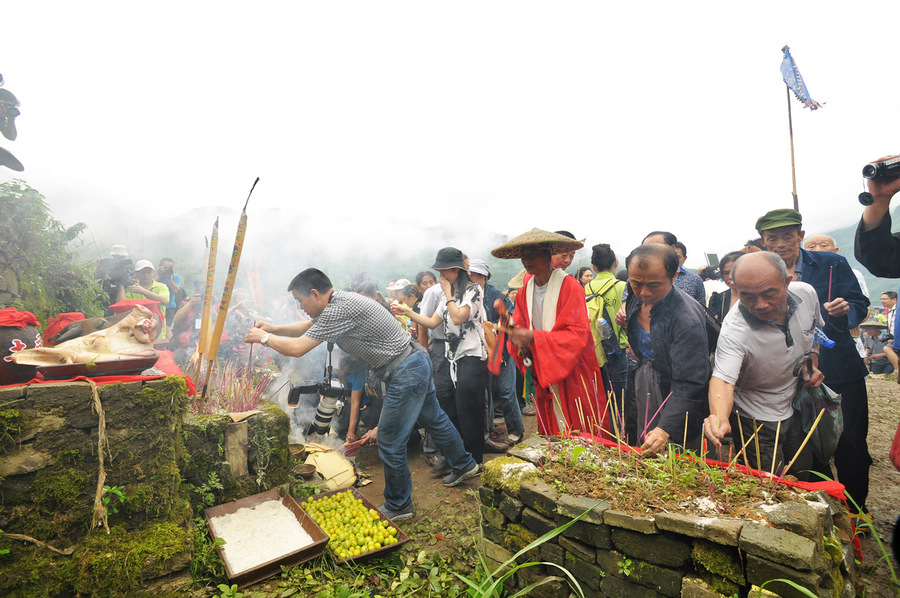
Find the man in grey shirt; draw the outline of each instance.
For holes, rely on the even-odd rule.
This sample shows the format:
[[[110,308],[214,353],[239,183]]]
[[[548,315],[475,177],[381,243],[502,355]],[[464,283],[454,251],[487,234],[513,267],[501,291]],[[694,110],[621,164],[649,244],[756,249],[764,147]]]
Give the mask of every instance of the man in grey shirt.
[[[807,387],[819,387],[825,378],[818,368],[818,353],[813,341],[814,328],[824,326],[815,290],[806,283],[791,283],[783,260],[772,252],[758,252],[740,257],[734,263],[732,278],[740,299],[738,309],[732,309],[725,318],[719,338],[715,358],[715,365],[709,387],[710,416],[704,422],[704,433],[717,448],[726,434],[743,430],[743,440],[734,439],[739,450],[761,424],[758,436],[762,463],[757,463],[756,450],[746,450],[751,467],[771,471],[774,465],[784,467],[793,457],[804,437],[799,414],[790,406],[798,385],[794,367],[807,357],[811,360],[811,371],[804,366],[801,370]],[[811,462],[810,454],[801,456],[792,468],[792,472],[806,470]]]
[[[324,341],[334,342],[349,355],[368,364],[387,387],[378,426],[362,438],[377,443],[385,474],[385,504],[378,509],[394,521],[413,517],[412,482],[407,460],[406,443],[417,419],[434,438],[452,470],[442,481],[445,486],[451,487],[480,474],[479,466],[464,448],[461,437],[437,402],[431,376],[431,363],[423,351],[412,343],[410,337],[391,314],[376,302],[356,293],[334,290],[328,277],[320,270],[309,268],[296,276],[287,288],[312,320],[277,326],[261,321],[246,334],[245,343],[259,343],[285,355],[301,357]]]

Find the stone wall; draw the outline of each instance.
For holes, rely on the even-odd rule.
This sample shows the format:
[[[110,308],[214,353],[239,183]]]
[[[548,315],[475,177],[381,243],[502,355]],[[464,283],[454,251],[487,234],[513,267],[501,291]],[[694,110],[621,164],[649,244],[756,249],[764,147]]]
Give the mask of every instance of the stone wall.
[[[288,417],[275,406],[264,407],[261,413],[235,425],[228,416],[188,416],[189,399],[183,378],[174,376],[158,380],[97,386],[110,450],[105,455],[106,486],[124,488],[124,503],[110,495],[109,532],[91,528],[99,470],[98,447],[99,416],[93,407],[93,390],[87,382],[38,384],[0,389],[0,528],[7,534],[21,534],[70,554],[60,555],[45,547],[0,535],[0,550],[10,550],[0,557],[0,596],[83,596],[165,595],[158,582],[186,569],[193,557],[196,513],[201,509],[199,486],[208,482],[211,471],[219,477],[223,489],[212,491],[212,504],[219,504],[289,482]]]
[[[484,550],[494,569],[540,536],[574,519],[582,517],[556,537],[519,556],[518,563],[545,561],[563,565],[579,582],[587,597],[629,598],[664,597],[706,598],[741,596],[771,579],[788,579],[823,597],[839,598],[853,596],[854,558],[849,542],[846,506],[823,493],[809,493],[805,501],[769,506],[763,521],[716,517],[700,517],[664,512],[645,517],[614,510],[606,502],[563,494],[539,479],[538,470],[525,460],[507,457],[487,462],[480,493]],[[521,589],[547,575],[559,575],[559,569],[543,565],[519,570],[507,580],[508,589]],[[568,584],[556,582],[538,587],[528,595],[566,598],[571,594]],[[775,582],[765,588],[786,597],[803,596],[786,584]]]

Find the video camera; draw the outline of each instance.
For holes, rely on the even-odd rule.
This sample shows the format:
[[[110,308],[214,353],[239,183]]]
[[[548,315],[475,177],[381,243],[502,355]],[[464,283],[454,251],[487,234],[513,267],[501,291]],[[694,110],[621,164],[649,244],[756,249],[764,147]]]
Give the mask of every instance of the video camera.
[[[128,286],[136,282],[133,272],[133,263],[131,259],[127,258],[120,259],[104,258],[99,261],[98,266],[95,272],[95,277],[103,280],[115,285],[122,284],[120,285]]]

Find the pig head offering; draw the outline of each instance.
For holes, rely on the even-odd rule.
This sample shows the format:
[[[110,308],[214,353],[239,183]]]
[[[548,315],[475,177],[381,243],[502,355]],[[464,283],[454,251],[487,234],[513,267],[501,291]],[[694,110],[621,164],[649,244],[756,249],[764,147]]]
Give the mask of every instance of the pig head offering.
[[[80,363],[117,361],[122,360],[156,356],[153,345],[160,323],[146,307],[136,306],[131,312],[118,322],[110,327],[87,335],[63,342],[56,346],[22,350],[13,354],[12,359],[15,364],[42,366],[50,366]]]

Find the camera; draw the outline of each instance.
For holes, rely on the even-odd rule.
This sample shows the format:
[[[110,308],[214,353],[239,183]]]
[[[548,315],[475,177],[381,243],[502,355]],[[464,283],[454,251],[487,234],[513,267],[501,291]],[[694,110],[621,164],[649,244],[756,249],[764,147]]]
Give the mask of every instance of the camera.
[[[334,414],[339,414],[342,404],[338,404],[338,399],[347,399],[350,395],[350,391],[343,386],[339,380],[329,378],[324,381],[305,380],[299,384],[292,386],[288,397],[288,405],[295,408],[299,403],[301,395],[317,394],[321,396],[316,411],[314,419],[305,430],[307,435],[315,434],[324,435],[328,433]]]
[[[862,173],[863,177],[867,179],[873,179],[900,176],[900,157],[896,157],[878,162],[870,163],[864,166]]]

